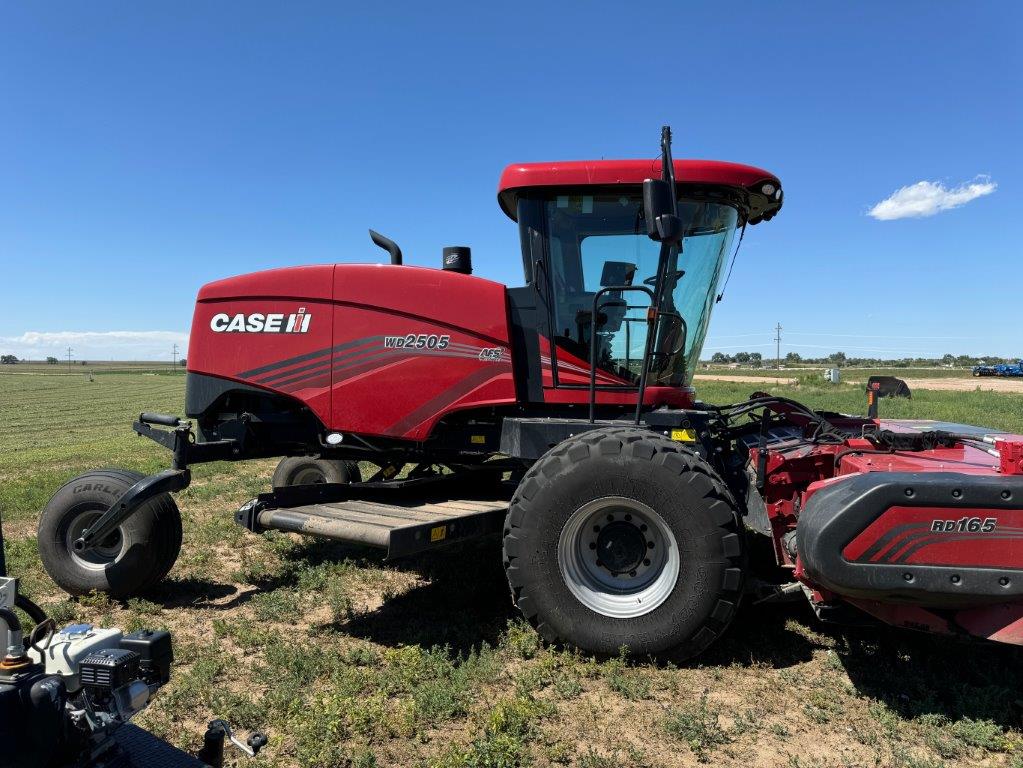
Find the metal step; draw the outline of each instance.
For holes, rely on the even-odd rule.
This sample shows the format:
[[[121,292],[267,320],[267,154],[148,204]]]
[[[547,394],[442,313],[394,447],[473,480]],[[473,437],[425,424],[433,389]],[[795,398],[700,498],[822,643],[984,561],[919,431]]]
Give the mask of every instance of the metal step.
[[[500,533],[508,506],[508,500],[454,499],[427,501],[421,499],[376,501],[364,499],[344,500],[274,508],[265,508],[256,512],[254,521],[258,529],[274,529],[358,543],[385,549],[389,559],[406,556],[466,540]]]

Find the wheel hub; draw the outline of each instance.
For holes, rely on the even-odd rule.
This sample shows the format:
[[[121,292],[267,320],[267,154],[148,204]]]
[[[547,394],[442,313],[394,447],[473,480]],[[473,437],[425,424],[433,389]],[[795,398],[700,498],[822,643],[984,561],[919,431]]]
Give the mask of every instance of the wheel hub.
[[[102,569],[117,560],[124,547],[124,543],[120,527],[110,533],[101,541],[95,543],[87,549],[79,549],[75,547],[75,543],[84,533],[91,526],[103,515],[101,511],[89,510],[79,514],[71,521],[66,534],[68,548],[72,558],[81,566],[91,569]]]
[[[637,526],[623,520],[612,522],[602,528],[597,537],[595,551],[599,564],[616,575],[636,571],[642,563],[647,551],[647,540]]]
[[[292,478],[291,485],[307,485],[322,484],[326,483],[326,478],[321,470],[315,467],[309,467],[299,470]]]
[[[613,496],[594,499],[584,504],[571,515],[564,526],[558,540],[558,564],[563,579],[570,592],[586,607],[597,613],[614,618],[634,618],[651,612],[664,602],[674,590],[681,571],[680,553],[672,530],[661,515],[644,503],[632,498]]]

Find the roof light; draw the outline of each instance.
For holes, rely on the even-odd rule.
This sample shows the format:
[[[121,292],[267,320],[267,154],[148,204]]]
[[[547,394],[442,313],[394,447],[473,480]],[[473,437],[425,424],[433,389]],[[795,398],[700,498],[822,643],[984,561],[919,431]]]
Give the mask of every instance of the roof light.
[[[773,196],[776,192],[776,188],[774,184],[770,183],[766,183],[762,186],[761,190],[763,194],[769,197]]]
[[[774,197],[776,201],[780,201],[782,196],[782,190],[779,188],[775,193]]]

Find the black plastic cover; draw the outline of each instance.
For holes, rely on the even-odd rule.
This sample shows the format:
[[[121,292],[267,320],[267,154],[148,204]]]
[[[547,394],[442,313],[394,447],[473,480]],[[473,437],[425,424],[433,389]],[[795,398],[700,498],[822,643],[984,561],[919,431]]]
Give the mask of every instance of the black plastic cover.
[[[34,665],[27,670],[17,674],[0,676],[0,767],[5,768],[37,768],[51,764],[63,749],[66,742],[64,711],[67,695],[64,683],[59,675],[47,675],[40,666]]]
[[[164,684],[170,680],[170,670],[173,659],[173,653],[170,633],[163,630],[141,630],[125,636],[120,641],[120,648],[136,653],[140,659],[140,670],[146,682]]]
[[[1017,578],[1021,572],[1011,567],[1001,568],[873,562],[851,562],[842,555],[843,548],[892,506],[906,507],[1018,509],[1023,495],[1023,477],[971,476],[949,472],[908,473],[872,472],[854,476],[826,487],[814,494],[800,513],[796,537],[797,551],[808,576],[816,583],[843,596],[885,601],[910,602],[929,607],[956,607],[1012,600],[1023,596],[1023,579]]]
[[[471,253],[471,249],[466,246],[453,246],[443,248],[442,267],[444,270],[457,272],[464,274],[472,274]]]
[[[138,653],[122,648],[109,648],[92,653],[85,657],[79,665],[80,680],[83,687],[115,690],[138,678],[140,659]]]

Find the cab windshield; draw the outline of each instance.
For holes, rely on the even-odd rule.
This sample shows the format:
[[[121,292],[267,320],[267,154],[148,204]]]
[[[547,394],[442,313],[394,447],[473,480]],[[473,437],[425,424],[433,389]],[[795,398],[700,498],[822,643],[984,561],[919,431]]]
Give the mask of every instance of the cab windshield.
[[[641,290],[611,290],[600,295],[595,323],[592,306],[597,291],[616,286],[654,286],[661,245],[647,237],[640,191],[633,192],[584,195],[559,195],[545,200],[553,321],[553,339],[559,359],[570,356],[590,362],[592,332],[596,332],[596,361],[601,385],[635,386],[640,380],[647,335],[647,311],[651,303],[649,295]],[[736,208],[722,203],[679,198],[678,206],[685,233],[676,258],[667,267],[667,277],[659,307],[662,314],[656,334],[649,384],[664,386],[687,386],[703,345],[718,281],[739,219]]]

